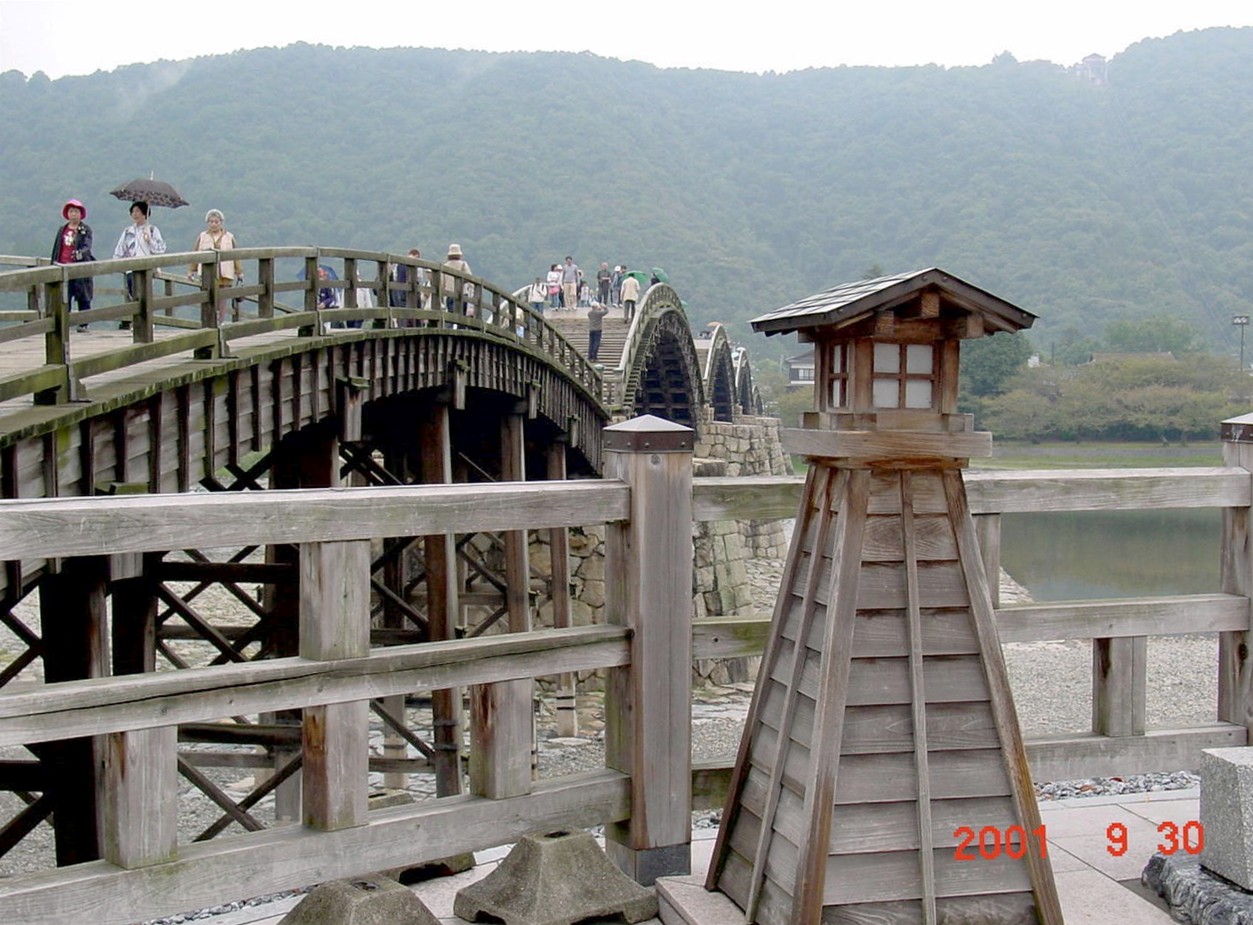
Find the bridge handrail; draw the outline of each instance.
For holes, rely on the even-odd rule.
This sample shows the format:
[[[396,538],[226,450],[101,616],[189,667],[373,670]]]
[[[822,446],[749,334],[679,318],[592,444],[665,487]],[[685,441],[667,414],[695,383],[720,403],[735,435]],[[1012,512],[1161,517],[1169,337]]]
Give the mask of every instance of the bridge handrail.
[[[489,281],[433,262],[388,253],[329,247],[292,246],[172,253],[156,256],[35,267],[0,272],[0,293],[25,293],[27,309],[0,311],[0,344],[37,336],[45,337],[45,364],[37,370],[0,377],[0,401],[32,394],[40,404],[71,401],[83,377],[190,350],[201,360],[228,355],[230,342],[269,332],[291,330],[304,337],[324,336],[332,326],[362,325],[363,331],[412,327],[415,335],[431,329],[469,331],[504,340],[546,357],[597,401],[602,391],[601,374],[568,340],[525,303]],[[137,298],[129,301],[124,288],[119,301],[72,313],[67,301],[69,280],[131,274]],[[83,361],[71,358],[76,325],[107,321],[131,324],[131,346]],[[218,289],[212,268],[218,261],[236,261],[255,282]],[[294,259],[304,262],[298,279],[278,279],[274,261]],[[344,306],[330,309],[319,305],[319,290],[342,291]],[[340,279],[317,279],[318,265],[338,261],[344,268]],[[376,303],[372,308],[358,305],[359,290],[370,290]],[[412,268],[403,283],[392,278],[396,266]],[[186,269],[199,266],[202,271],[198,283],[189,282]],[[183,333],[156,337],[158,328],[182,329]],[[285,305],[282,297],[296,292],[299,305]]]
[[[1253,685],[1237,668],[1252,623],[1247,589],[1253,586],[1253,555],[1239,524],[1247,521],[1253,501],[1253,480],[1246,465],[1149,469],[968,471],[965,476],[971,510],[975,517],[987,574],[1000,572],[1000,515],[1018,513],[1219,508],[1229,516],[1222,536],[1223,588],[1199,594],[1000,605],[998,582],[991,582],[1002,643],[1090,639],[1095,650],[1112,654],[1103,667],[1095,658],[1091,678],[1094,701],[1093,732],[1026,740],[1033,774],[1038,781],[1110,776],[1196,767],[1200,749],[1253,743],[1246,717],[1253,716]],[[1145,729],[1144,692],[1152,682],[1145,659],[1130,654],[1152,637],[1216,632],[1220,639],[1217,723],[1167,730]],[[703,478],[694,482],[693,513],[696,520],[767,519],[792,516],[801,500],[803,477]],[[768,634],[769,620],[717,617],[694,621],[694,658],[734,658],[760,655]],[[730,766],[704,765],[696,776],[695,806],[717,806]],[[1130,700],[1115,691],[1139,691]]]

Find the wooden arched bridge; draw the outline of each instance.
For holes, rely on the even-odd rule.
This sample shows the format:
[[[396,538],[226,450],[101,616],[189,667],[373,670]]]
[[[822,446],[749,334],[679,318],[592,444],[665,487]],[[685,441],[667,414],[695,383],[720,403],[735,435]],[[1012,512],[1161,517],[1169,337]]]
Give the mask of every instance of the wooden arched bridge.
[[[586,319],[549,319],[486,280],[413,258],[341,249],[294,247],[161,256],[58,267],[20,258],[0,258],[27,267],[0,274],[0,496],[21,499],[157,493],[555,480],[601,473],[604,425],[648,413],[696,429],[758,410],[745,351],[732,349],[720,325],[694,339],[676,291],[666,284],[649,288],[630,325],[613,313],[598,365],[585,358]],[[18,643],[14,657],[0,668],[0,689],[34,673],[59,681],[193,666],[185,645],[207,646],[210,665],[295,655],[300,645],[297,547],[279,544],[208,550],[190,541],[175,554],[7,561],[0,576],[0,620]],[[551,568],[531,568],[525,530],[482,539],[476,534],[391,538],[373,550],[370,566],[376,644],[403,644],[529,628],[534,613],[560,628],[571,622],[565,529],[548,531]],[[0,832],[0,856],[54,813],[59,864],[99,857],[94,759],[90,739],[36,747],[33,759],[0,764],[0,791],[45,793]],[[274,790],[278,817],[298,818],[300,794],[288,782],[301,762],[298,711],[226,731],[219,724],[182,725],[179,736],[192,741],[262,746],[270,773],[244,801],[232,801],[188,760],[179,759],[183,775],[223,808],[223,819],[205,838],[234,823],[254,828],[251,805]],[[398,776],[420,765],[434,772],[440,794],[461,792],[461,699],[447,690],[434,695],[432,735],[424,740],[406,724],[403,696],[374,702],[396,755],[414,746],[423,758],[376,761],[374,767]],[[65,301],[71,279],[93,277],[97,296],[90,311],[71,311]],[[247,282],[228,289],[213,287],[217,259],[241,262]],[[201,605],[209,588],[224,592],[237,616],[225,620]],[[44,619],[41,632],[28,615],[36,593]],[[202,262],[198,283],[186,271]]]

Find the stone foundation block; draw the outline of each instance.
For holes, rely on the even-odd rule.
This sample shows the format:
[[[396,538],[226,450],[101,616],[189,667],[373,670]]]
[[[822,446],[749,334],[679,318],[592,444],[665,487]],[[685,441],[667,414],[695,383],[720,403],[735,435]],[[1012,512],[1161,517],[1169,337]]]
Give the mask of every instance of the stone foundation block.
[[[469,922],[479,921],[481,916],[510,925],[570,925],[590,919],[619,917],[629,925],[655,917],[659,908],[654,892],[633,882],[613,865],[590,834],[561,832],[539,837],[527,836],[517,843],[497,869],[482,880],[459,891],[454,902],[454,914]]]
[[[440,925],[438,920],[413,892],[396,882],[382,877],[370,879],[333,881],[321,884],[312,891],[280,921],[279,925]]]
[[[1204,835],[1204,848],[1201,855],[1201,865],[1247,890],[1253,888],[1253,746],[1203,750],[1200,771],[1200,822]]]

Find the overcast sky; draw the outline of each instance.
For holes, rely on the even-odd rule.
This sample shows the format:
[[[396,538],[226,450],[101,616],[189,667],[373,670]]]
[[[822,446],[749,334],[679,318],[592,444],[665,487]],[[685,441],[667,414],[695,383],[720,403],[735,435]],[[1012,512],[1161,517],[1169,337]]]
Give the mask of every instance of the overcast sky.
[[[262,0],[151,4],[58,0],[0,0],[0,72],[16,69],[29,75],[41,70],[51,78],[111,69],[123,64],[190,57],[299,42],[344,46],[413,46],[491,50],[589,51],[601,56],[642,60],[664,67],[698,67],[759,72],[843,65],[983,65],[1005,50],[1020,60],[1047,59],[1067,66],[1094,52],[1110,57],[1143,38],[1214,26],[1253,26],[1253,3],[1243,0],[946,0],[780,0],[743,6],[739,14],[730,5],[686,0],[633,0],[621,3],[592,3],[557,0],[465,0],[437,5],[423,0],[293,4]]]

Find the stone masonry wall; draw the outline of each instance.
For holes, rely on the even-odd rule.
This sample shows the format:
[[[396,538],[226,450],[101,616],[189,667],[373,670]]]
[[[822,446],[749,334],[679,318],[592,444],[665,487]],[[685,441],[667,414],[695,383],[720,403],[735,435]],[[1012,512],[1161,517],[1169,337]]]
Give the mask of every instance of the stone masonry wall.
[[[788,541],[781,521],[720,521],[693,524],[693,551],[694,557],[692,619],[713,616],[754,616],[754,596],[749,563],[761,564],[762,560],[783,560]],[[778,475],[791,474],[790,459],[779,442],[779,422],[776,418],[744,417],[732,423],[702,422],[694,466],[694,477]],[[584,625],[603,621],[604,589],[604,528],[570,529],[570,539],[573,625]],[[697,680],[723,684],[751,680],[757,659],[697,662]],[[532,571],[550,575],[548,545],[538,540],[531,543]],[[551,605],[543,605],[536,619],[542,625],[552,625]]]

